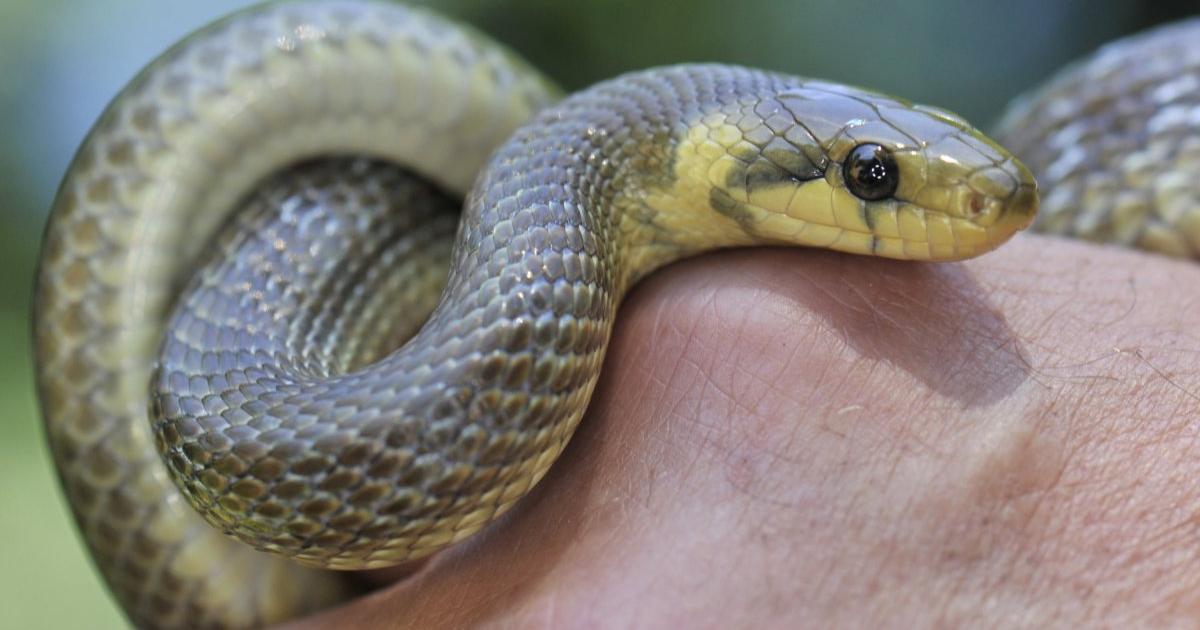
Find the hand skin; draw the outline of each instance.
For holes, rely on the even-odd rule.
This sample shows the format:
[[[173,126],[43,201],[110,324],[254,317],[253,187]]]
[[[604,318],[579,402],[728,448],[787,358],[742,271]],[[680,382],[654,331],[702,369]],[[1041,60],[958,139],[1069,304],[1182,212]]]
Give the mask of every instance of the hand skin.
[[[1200,621],[1200,264],[1023,234],[993,254],[958,264],[905,264],[796,249],[728,251],[674,265],[649,277],[627,298],[590,411],[567,450],[538,487],[505,517],[469,541],[440,555],[407,580],[301,623],[295,627],[821,627],[1191,627]]]

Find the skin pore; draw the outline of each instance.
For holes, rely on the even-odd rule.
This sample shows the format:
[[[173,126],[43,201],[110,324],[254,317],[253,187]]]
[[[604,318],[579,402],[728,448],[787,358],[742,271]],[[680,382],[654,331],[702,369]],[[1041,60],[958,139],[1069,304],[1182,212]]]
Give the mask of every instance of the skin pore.
[[[505,517],[471,540],[433,559],[407,580],[292,627],[457,627],[471,624],[506,627],[754,627],[802,624],[813,627],[1003,627],[1177,625],[1200,616],[1200,430],[1200,266],[1184,261],[1024,234],[996,252],[961,264],[908,264],[799,249],[725,251],[664,269],[639,285],[623,305],[603,376],[579,432],[543,482]]]

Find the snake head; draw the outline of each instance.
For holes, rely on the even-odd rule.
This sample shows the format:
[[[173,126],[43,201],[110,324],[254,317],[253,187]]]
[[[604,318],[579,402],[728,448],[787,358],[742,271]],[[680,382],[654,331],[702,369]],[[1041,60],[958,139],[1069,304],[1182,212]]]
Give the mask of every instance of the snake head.
[[[1004,149],[954,114],[867,91],[829,83],[806,81],[797,86],[739,103],[691,128],[681,156],[712,156],[700,169],[706,174],[710,207],[737,222],[752,242],[799,244],[900,259],[954,260],[972,257],[995,248],[1032,223],[1038,204],[1035,180],[1028,169]]]

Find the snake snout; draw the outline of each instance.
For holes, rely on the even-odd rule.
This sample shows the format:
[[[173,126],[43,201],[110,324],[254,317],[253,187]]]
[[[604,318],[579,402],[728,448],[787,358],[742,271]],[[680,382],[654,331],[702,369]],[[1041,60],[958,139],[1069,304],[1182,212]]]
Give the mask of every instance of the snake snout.
[[[1016,225],[1016,230],[1022,230],[1029,227],[1033,223],[1039,208],[1040,201],[1035,182],[1028,185],[1022,185],[1009,201],[1006,210],[1006,214]]]
[[[988,227],[990,239],[993,246],[997,246],[1005,242],[1018,232],[1031,226],[1037,214],[1040,203],[1036,181],[1029,169],[1014,158],[1007,164],[1009,172],[1016,175],[1016,185],[1008,193],[1000,204],[1000,210],[993,224]]]

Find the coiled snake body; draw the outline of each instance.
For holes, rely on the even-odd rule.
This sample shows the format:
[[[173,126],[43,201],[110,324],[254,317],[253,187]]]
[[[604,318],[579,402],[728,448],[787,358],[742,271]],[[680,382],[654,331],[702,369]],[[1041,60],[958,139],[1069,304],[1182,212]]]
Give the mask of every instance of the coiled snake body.
[[[49,440],[71,505],[100,570],[133,622],[150,626],[247,626],[282,620],[328,605],[348,594],[332,569],[371,568],[420,557],[470,535],[508,509],[546,472],[580,420],[595,385],[620,296],[639,278],[667,262],[713,248],[752,245],[805,245],[902,259],[955,260],[986,252],[1031,223],[1038,205],[1033,176],[1008,153],[951,113],[844,86],[732,66],[686,65],[637,72],[562,99],[548,81],[484,37],[423,12],[360,0],[326,0],[260,6],[202,29],[152,63],[110,105],[78,152],[55,201],[39,267],[35,311],[38,381]]]
[[[1040,88],[1014,102],[998,125],[996,136],[1032,168],[1045,194],[1036,229],[1104,243],[1115,243],[1184,258],[1200,258],[1200,18],[1191,18],[1108,44],[1089,57],[1066,68]]]

